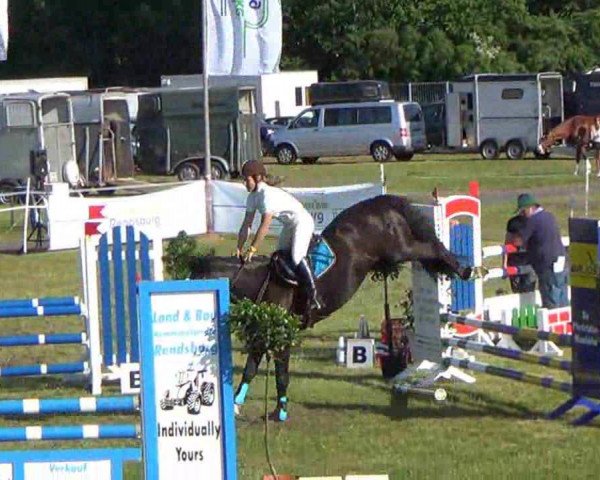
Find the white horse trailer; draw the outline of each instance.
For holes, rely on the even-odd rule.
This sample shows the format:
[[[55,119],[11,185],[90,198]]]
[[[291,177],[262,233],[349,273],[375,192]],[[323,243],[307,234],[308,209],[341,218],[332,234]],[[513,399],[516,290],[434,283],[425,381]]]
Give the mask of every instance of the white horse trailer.
[[[496,159],[503,150],[509,159],[518,159],[523,157],[527,151],[534,151],[541,137],[564,120],[562,75],[551,71],[535,74],[482,74],[472,75],[451,83],[446,99],[446,116],[447,146],[457,148],[479,151],[485,159]]]

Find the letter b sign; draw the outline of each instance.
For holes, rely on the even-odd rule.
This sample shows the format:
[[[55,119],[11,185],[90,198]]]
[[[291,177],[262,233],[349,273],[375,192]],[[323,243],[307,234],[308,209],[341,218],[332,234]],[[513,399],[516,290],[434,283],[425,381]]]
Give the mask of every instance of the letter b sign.
[[[374,339],[361,339],[347,338],[347,366],[350,368],[372,368],[373,366]]]

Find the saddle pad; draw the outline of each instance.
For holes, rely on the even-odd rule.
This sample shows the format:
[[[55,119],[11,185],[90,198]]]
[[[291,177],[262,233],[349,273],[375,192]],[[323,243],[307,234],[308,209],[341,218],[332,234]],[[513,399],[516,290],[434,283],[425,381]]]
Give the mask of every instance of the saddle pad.
[[[336,259],[336,255],[335,254],[325,239],[319,238],[311,248],[308,255],[310,259],[314,275],[317,279],[324,275],[335,263]]]

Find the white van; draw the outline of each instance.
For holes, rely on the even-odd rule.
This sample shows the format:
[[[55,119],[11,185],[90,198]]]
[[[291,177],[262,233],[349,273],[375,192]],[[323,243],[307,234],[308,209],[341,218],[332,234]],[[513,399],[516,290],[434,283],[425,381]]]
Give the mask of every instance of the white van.
[[[386,162],[394,156],[399,160],[410,160],[414,153],[423,151],[426,147],[425,125],[420,105],[414,102],[380,101],[376,102],[340,103],[314,106],[301,112],[287,127],[276,130],[271,137],[273,150],[280,164],[293,164],[298,157],[305,163],[310,164],[315,163],[319,157],[366,155],[370,154],[376,162]]]

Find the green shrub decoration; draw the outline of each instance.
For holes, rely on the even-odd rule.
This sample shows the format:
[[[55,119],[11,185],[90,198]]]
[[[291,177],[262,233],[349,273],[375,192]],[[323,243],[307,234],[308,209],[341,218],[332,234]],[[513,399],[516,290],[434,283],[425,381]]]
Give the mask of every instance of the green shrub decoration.
[[[267,352],[270,356],[274,356],[289,347],[295,346],[299,343],[298,336],[301,325],[300,318],[279,305],[263,302],[257,304],[247,299],[243,299],[231,305],[229,317],[231,330],[243,345],[246,352],[259,351]]]
[[[163,260],[165,271],[171,279],[186,279],[190,277],[194,267],[200,257],[210,255],[214,255],[215,251],[213,249],[200,245],[195,238],[188,236],[185,231],[180,231],[177,236],[168,243],[163,256]]]

